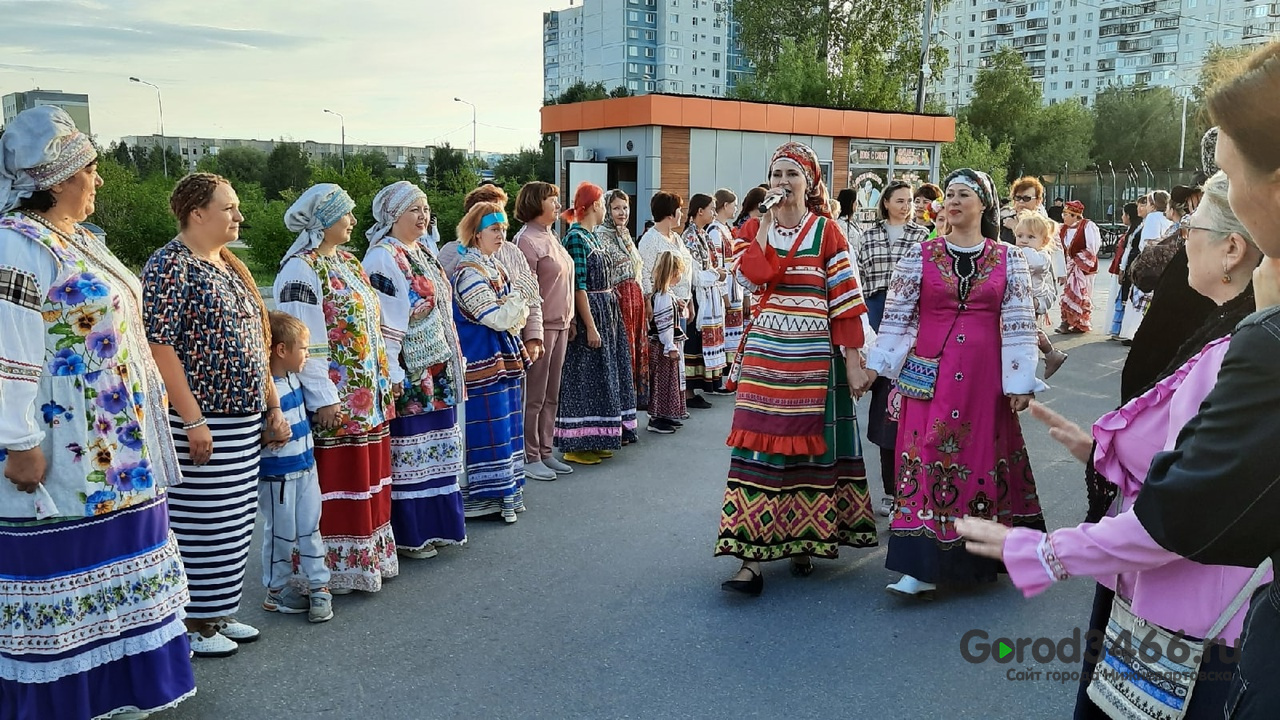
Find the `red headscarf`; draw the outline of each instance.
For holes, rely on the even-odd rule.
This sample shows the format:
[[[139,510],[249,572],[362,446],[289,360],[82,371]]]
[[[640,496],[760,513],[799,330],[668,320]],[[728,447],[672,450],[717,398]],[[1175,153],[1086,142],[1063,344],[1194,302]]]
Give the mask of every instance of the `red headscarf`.
[[[777,148],[770,162],[770,168],[777,160],[784,159],[800,167],[806,179],[807,191],[805,205],[811,212],[824,217],[830,217],[827,190],[823,179],[819,160],[815,152],[809,146],[796,142],[789,142]]]
[[[1069,244],[1067,238],[1070,227],[1065,224],[1061,225],[1059,233],[1060,237],[1060,244],[1067,249],[1068,256],[1073,256],[1085,250],[1087,246],[1085,231],[1088,219],[1084,217],[1085,207],[1083,203],[1077,200],[1071,200],[1064,204],[1064,209],[1078,215],[1082,219],[1075,225],[1075,232]]]

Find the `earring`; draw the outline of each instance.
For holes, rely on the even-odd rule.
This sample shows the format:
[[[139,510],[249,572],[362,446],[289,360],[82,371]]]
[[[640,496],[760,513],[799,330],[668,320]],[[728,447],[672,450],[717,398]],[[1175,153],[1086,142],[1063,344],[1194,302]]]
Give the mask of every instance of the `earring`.
[[[1223,271],[1222,282],[1225,284],[1230,284],[1232,280],[1229,272],[1227,266],[1227,262],[1224,257],[1223,266]]]

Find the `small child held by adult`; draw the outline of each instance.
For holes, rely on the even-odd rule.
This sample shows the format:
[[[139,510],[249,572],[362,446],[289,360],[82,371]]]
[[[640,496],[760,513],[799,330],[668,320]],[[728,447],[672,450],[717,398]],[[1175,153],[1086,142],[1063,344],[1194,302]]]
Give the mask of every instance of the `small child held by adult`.
[[[648,431],[660,434],[671,434],[682,425],[681,419],[686,412],[686,399],[682,383],[681,350],[684,338],[677,322],[678,305],[670,291],[683,272],[683,264],[679,256],[673,253],[665,252],[658,256],[654,266],[652,306],[649,334],[650,394]]]
[[[1049,379],[1062,365],[1068,356],[1065,352],[1055,349],[1047,334],[1038,326],[1050,326],[1049,311],[1057,302],[1058,286],[1052,275],[1053,265],[1052,255],[1054,230],[1052,222],[1037,212],[1023,211],[1017,216],[1014,230],[1016,244],[1026,258],[1031,276],[1031,289],[1037,322],[1038,347],[1045,357],[1044,379]]]
[[[282,411],[291,426],[291,438],[278,448],[278,439],[265,436],[260,466],[259,508],[264,516],[263,581],[267,591],[263,606],[264,610],[289,614],[307,613],[310,623],[320,623],[333,619],[332,594],[328,587],[330,572],[325,561],[325,550],[320,531],[321,495],[314,459],[313,442],[301,383],[297,377],[307,360],[310,337],[307,326],[297,318],[281,312],[271,312],[270,372],[277,389]],[[291,583],[296,577],[310,589],[305,595]]]

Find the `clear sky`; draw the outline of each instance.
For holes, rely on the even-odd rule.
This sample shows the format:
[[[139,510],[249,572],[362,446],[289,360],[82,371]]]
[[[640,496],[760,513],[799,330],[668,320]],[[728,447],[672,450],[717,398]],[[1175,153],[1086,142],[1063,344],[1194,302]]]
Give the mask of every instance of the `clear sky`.
[[[0,94],[39,88],[89,93],[94,134],[104,145],[122,136],[159,132],[155,90],[127,80],[135,75],[162,88],[166,134],[241,138],[339,141],[339,119],[322,111],[327,108],[344,114],[348,143],[470,146],[472,109],[453,100],[456,95],[477,105],[479,150],[508,151],[537,144],[542,90],[542,11],[569,5],[561,0],[221,0],[0,0]]]

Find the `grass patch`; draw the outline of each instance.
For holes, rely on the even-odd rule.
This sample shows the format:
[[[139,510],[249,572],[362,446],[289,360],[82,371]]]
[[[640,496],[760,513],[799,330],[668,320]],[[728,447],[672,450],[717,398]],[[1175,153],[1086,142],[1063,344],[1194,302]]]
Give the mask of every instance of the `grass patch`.
[[[253,259],[248,247],[234,247],[229,247],[235,255],[248,267],[256,283],[260,287],[271,287],[274,283],[277,272],[273,269],[267,270],[260,267]]]

